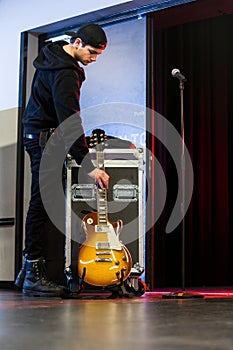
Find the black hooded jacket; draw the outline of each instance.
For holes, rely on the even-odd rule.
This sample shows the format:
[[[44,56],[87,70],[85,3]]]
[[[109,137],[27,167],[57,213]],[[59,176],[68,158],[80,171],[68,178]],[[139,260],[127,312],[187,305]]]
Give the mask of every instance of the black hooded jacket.
[[[82,84],[85,79],[85,75],[84,71],[73,57],[64,51],[62,47],[68,43],[64,41],[57,41],[42,48],[38,56],[34,61],[33,64],[36,69],[32,84],[31,93],[29,100],[22,119],[25,133],[39,134],[42,130],[50,128],[56,128],[70,117],[75,117],[75,129],[73,122],[65,124],[70,128],[70,133],[77,133],[77,139],[71,148],[70,152],[80,165],[86,154],[85,168],[90,172],[94,168],[90,160],[88,153],[88,148],[85,137],[80,116],[80,106],[79,102],[80,96],[80,89]]]

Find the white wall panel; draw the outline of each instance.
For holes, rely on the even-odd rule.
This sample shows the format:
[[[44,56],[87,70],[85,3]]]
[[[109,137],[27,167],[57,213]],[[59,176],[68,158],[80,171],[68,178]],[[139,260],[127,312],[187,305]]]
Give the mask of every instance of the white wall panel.
[[[14,266],[15,256],[14,245],[15,239],[14,241],[15,233],[15,228],[14,226],[12,227],[4,227],[0,228],[0,277],[0,281],[13,281],[14,279]]]
[[[39,1],[24,0],[16,1],[0,0],[0,30],[1,34],[0,41],[1,50],[0,61],[0,74],[1,78],[0,83],[0,110],[12,108],[18,106],[18,89],[19,67],[20,45],[20,33],[24,31],[71,17],[73,17],[107,7],[123,3],[129,1],[105,0],[96,1],[92,0],[80,1],[74,0],[70,0],[68,4],[64,2],[55,0]]]
[[[136,19],[108,26],[105,29],[108,39],[108,44],[106,50],[97,58],[97,62],[85,67],[86,75],[86,80],[83,84],[81,94],[81,111],[85,130],[88,135],[93,128],[102,127],[105,131],[107,135],[111,135],[130,140],[135,143],[140,147],[145,146],[140,142],[145,140],[145,119],[146,89],[146,18],[140,19]]]

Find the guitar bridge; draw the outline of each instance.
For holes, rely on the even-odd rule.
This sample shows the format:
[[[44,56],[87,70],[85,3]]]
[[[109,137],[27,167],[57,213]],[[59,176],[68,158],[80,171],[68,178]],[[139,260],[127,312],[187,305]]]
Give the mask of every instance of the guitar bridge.
[[[96,257],[95,262],[112,262],[112,259],[110,258],[97,258]]]
[[[100,252],[96,252],[96,255],[108,255],[112,254],[108,251],[104,251]]]

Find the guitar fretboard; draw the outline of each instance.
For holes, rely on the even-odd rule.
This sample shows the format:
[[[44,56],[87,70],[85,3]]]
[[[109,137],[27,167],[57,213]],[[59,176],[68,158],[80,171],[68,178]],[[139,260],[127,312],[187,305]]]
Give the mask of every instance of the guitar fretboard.
[[[107,225],[108,220],[107,205],[107,191],[102,189],[98,188],[97,200],[98,220],[98,224],[101,225]],[[97,151],[96,156],[97,163],[97,167],[102,170],[106,170],[104,168],[104,152],[102,151]]]

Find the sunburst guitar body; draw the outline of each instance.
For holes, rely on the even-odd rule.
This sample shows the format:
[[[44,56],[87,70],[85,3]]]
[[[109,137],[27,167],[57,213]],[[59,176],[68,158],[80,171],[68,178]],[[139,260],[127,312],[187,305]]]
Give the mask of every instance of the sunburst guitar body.
[[[97,212],[90,213],[85,216],[82,221],[83,229],[86,235],[86,239],[82,245],[79,252],[78,267],[78,275],[87,283],[94,286],[100,286],[104,287],[121,284],[130,274],[132,266],[132,259],[129,251],[122,243],[119,238],[123,225],[122,219],[113,223],[108,220],[107,209],[107,190],[103,190],[97,187]],[[104,164],[103,151],[102,147],[103,145],[104,136],[103,132],[99,133],[99,129],[92,131],[96,141],[97,163],[98,167],[103,169]]]
[[[84,281],[95,286],[106,286],[119,284],[129,276],[131,270],[132,264],[131,256],[128,250],[119,240],[119,236],[122,225],[122,221],[120,220],[116,223],[107,222],[107,225],[98,225],[98,213],[90,213],[83,218],[83,227],[86,234],[86,240],[81,247],[79,254],[79,264],[78,268],[80,277],[84,275]]]

